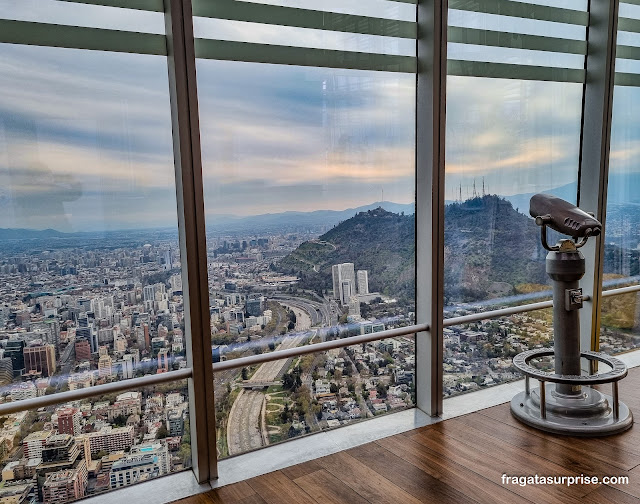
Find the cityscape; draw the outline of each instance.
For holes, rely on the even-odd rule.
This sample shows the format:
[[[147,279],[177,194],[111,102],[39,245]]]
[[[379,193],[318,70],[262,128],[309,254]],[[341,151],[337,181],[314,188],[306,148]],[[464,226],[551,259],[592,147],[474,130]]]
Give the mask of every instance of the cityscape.
[[[168,230],[65,234],[48,230],[4,238],[0,260],[0,401],[22,400],[187,367],[183,295],[177,234]],[[208,256],[212,358],[214,362],[415,324],[413,285],[395,284],[391,293],[380,269],[394,266],[353,253],[353,245],[369,251],[367,228],[386,230],[399,250],[403,245],[400,231],[414,216],[391,213],[379,207],[360,212],[339,224],[278,232],[208,233]],[[188,389],[185,382],[172,383],[20,413],[1,418],[0,451],[3,466],[1,495],[45,503],[64,503],[187,468],[191,462]],[[214,377],[218,455],[222,458],[301,436],[412,407],[415,402],[415,337],[405,336],[218,373]],[[444,329],[444,390],[447,397],[519,379],[511,357],[524,350],[552,345],[551,311],[543,310]],[[602,349],[613,354],[640,346],[638,340],[623,327],[635,326],[636,295],[622,296],[620,305],[605,306]],[[449,294],[445,317],[466,315],[548,294],[546,284],[517,284],[516,296],[472,302]],[[494,204],[511,206],[499,198],[484,196],[482,209]],[[353,262],[335,262],[346,253],[353,256]],[[413,272],[413,261],[403,265]],[[453,207],[448,219],[456,218]]]

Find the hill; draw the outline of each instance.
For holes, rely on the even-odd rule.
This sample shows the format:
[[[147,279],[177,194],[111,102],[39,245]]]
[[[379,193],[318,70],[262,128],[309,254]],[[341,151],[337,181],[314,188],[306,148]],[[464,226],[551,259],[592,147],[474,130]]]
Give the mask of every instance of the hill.
[[[380,207],[390,212],[399,213],[404,212],[408,214],[414,212],[414,204],[401,204],[385,201],[339,211],[333,210],[321,210],[306,212],[289,211],[280,213],[266,214],[242,217],[227,215],[215,215],[207,217],[208,222],[207,231],[212,234],[221,233],[239,234],[254,233],[259,234],[267,232],[296,232],[302,230],[307,230],[321,232],[330,226],[334,226],[352,217],[356,214]]]
[[[449,204],[445,209],[445,304],[467,301],[473,301],[512,294],[518,284],[547,284],[544,261],[546,254],[540,243],[540,230],[533,220],[515,210],[510,202],[497,196],[491,195],[472,199],[459,203]]]
[[[496,196],[486,196],[447,205],[445,209],[445,303],[451,303],[484,299],[512,294],[517,284],[546,283],[547,279],[544,269],[545,252],[539,243],[539,229],[531,219],[516,211],[508,201]],[[331,290],[331,265],[345,262],[353,262],[356,269],[368,269],[370,289],[406,301],[414,298],[415,223],[413,215],[399,215],[378,208],[359,213],[335,227],[317,240],[304,243],[280,262],[277,267],[283,272],[299,274],[302,288]]]
[[[412,303],[414,298],[415,226],[414,216],[393,213],[379,208],[361,212],[339,224],[316,240],[303,243],[300,247],[280,261],[276,267],[283,272],[298,274],[301,278],[301,287],[317,290],[330,290],[332,286],[331,265],[352,261],[356,269],[369,270],[369,291],[382,293]]]

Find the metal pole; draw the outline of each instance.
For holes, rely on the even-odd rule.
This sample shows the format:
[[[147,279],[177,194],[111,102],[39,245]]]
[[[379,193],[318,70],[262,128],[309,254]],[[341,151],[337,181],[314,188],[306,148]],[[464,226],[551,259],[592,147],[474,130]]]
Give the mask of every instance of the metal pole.
[[[546,383],[543,381],[539,380],[540,400],[540,415],[542,419],[546,419]]]

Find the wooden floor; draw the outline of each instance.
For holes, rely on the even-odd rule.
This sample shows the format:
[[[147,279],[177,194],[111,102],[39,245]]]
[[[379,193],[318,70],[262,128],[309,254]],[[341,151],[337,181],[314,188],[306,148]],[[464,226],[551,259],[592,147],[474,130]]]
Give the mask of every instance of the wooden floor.
[[[508,403],[498,406],[391,437],[179,501],[180,504],[259,504],[346,503],[399,504],[423,502],[440,504],[489,503],[517,504],[533,502],[537,504],[598,503],[640,503],[640,426],[635,426],[623,434],[599,439],[570,438],[545,434],[522,425],[512,418]],[[501,484],[503,472],[509,475],[571,476],[629,476],[629,485],[519,486]],[[631,369],[629,375],[620,385],[620,398],[640,417],[640,369]]]

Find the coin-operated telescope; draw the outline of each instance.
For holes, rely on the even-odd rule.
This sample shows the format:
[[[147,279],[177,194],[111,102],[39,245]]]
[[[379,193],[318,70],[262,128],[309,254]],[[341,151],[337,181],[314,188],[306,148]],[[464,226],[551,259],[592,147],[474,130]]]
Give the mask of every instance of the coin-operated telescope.
[[[536,194],[530,200],[530,214],[541,228],[541,239],[543,247],[549,251],[546,260],[546,271],[553,283],[553,314],[554,348],[530,350],[517,355],[513,360],[514,365],[525,375],[525,390],[514,397],[511,402],[511,412],[519,420],[533,427],[553,433],[577,436],[604,436],[624,431],[633,424],[632,412],[618,399],[618,381],[627,376],[627,367],[622,361],[602,353],[580,350],[580,330],[579,311],[582,307],[584,298],[579,282],[585,273],[585,258],[578,249],[585,245],[590,237],[599,236],[603,226],[594,216],[559,198],[544,194]],[[543,371],[531,365],[530,361],[549,356],[554,356],[555,368],[554,372]],[[550,247],[547,241],[547,227],[570,237]],[[612,383],[612,395],[605,395],[591,386],[606,383]],[[593,373],[595,362],[601,362],[611,369],[601,373]],[[531,389],[530,378],[538,379],[539,387]],[[582,358],[590,370],[583,372]]]

